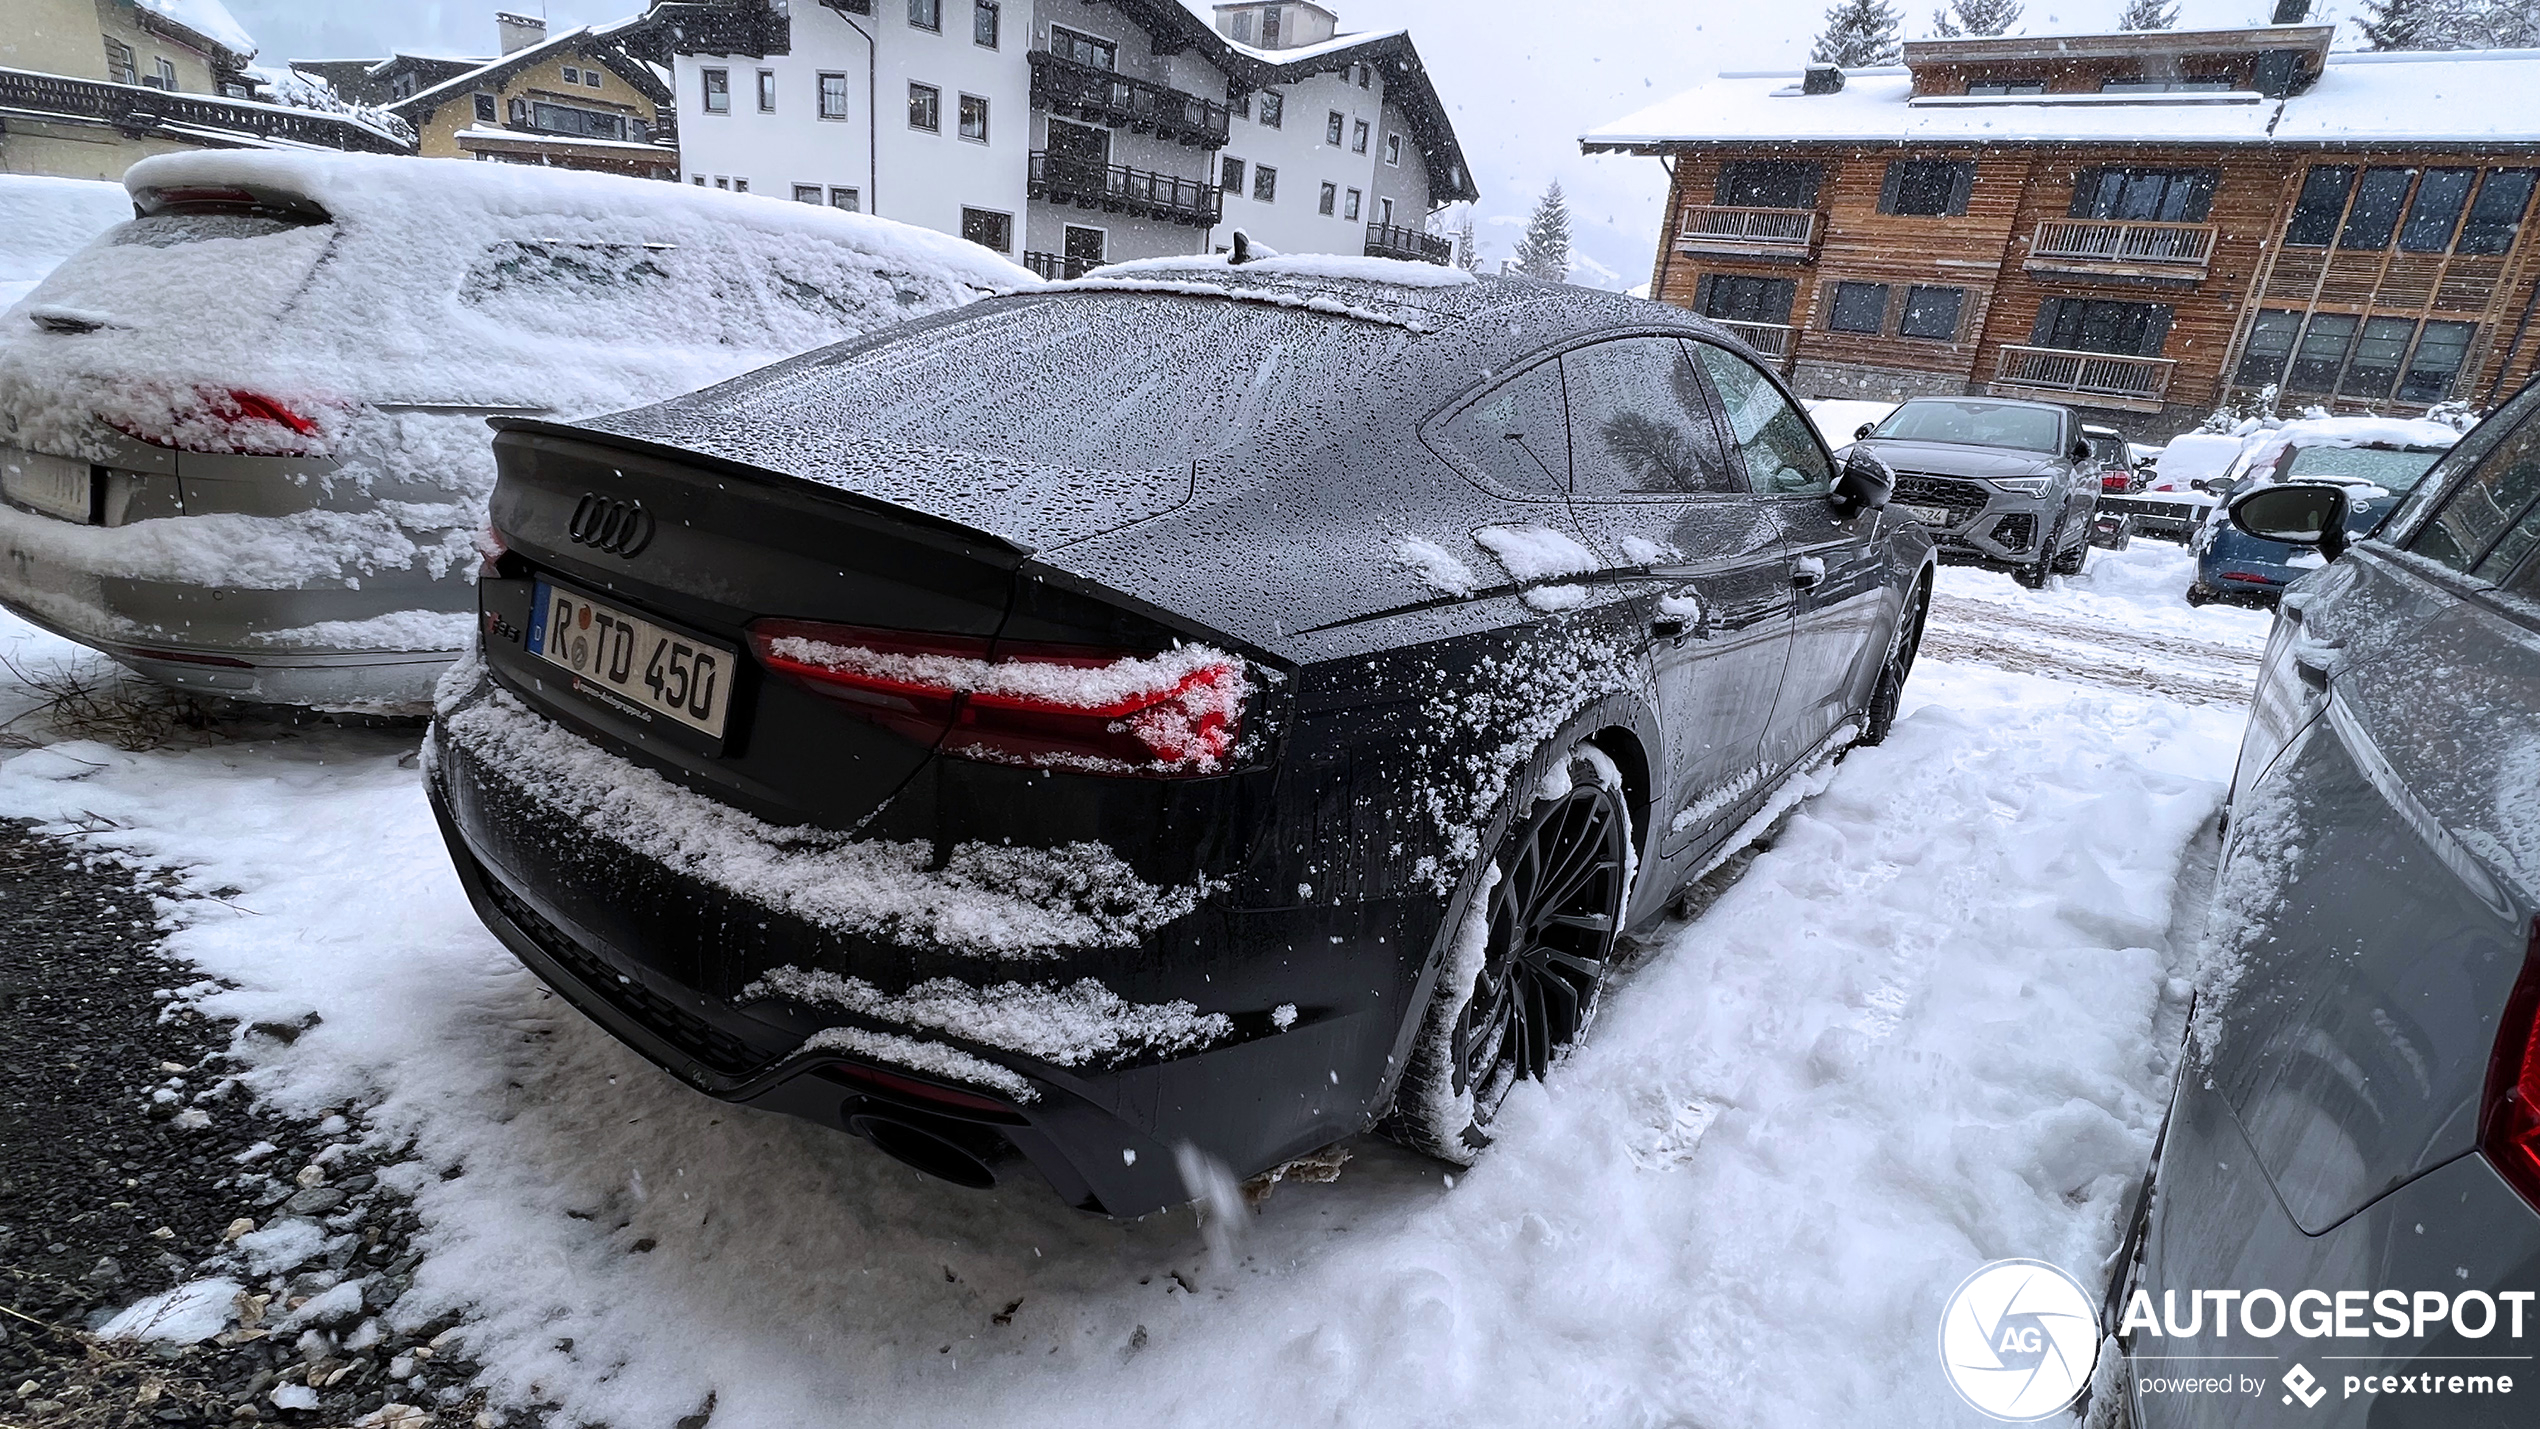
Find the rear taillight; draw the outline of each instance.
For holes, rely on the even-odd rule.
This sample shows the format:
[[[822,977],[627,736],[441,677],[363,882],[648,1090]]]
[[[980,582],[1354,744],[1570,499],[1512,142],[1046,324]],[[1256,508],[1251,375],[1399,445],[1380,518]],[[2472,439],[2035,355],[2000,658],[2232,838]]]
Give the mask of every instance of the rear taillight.
[[[2124,493],[2128,485],[2128,478],[2121,474],[2105,474],[2102,478],[2102,491]]]
[[[205,384],[189,386],[137,386],[120,390],[111,405],[100,408],[99,415],[118,432],[156,446],[201,453],[282,456],[322,456],[349,414],[343,403],[329,398],[301,398],[288,401],[248,390]]]
[[[1250,685],[1239,657],[1197,646],[1140,654],[785,620],[765,620],[750,627],[753,651],[766,668],[876,723],[929,743],[940,737],[942,751],[970,759],[1109,774],[1180,776],[1217,773],[1236,746]]]
[[[2506,1005],[2492,1053],[2481,1113],[2481,1149],[2499,1174],[2536,1208],[2540,1210],[2540,919],[2535,919],[2526,961]]]
[[[481,580],[499,578],[499,562],[508,552],[508,548],[496,528],[489,524],[479,532],[475,543],[480,555],[478,574]]]

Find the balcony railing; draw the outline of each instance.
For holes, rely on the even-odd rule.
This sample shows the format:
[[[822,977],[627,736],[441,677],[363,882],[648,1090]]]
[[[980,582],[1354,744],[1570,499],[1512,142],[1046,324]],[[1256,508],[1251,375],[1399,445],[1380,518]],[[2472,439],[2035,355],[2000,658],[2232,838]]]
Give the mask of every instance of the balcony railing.
[[[12,69],[0,69],[0,117],[9,113],[101,121],[131,136],[159,133],[245,141],[266,141],[360,152],[411,154],[415,143],[346,115]]]
[[[1676,246],[1681,250],[1805,257],[1812,249],[1818,234],[1818,214],[1813,210],[1691,205],[1681,211]]]
[[[1028,52],[1032,73],[1029,100],[1033,108],[1104,125],[1145,132],[1186,145],[1214,149],[1228,143],[1230,111],[1226,105],[1166,86],[1071,60],[1041,49]]]
[[[1062,156],[1041,149],[1028,155],[1028,194],[1031,198],[1156,218],[1183,225],[1203,228],[1215,225],[1220,218],[1220,189],[1211,179],[1158,173]]]
[[[1794,329],[1791,325],[1722,319],[1712,319],[1760,353],[1779,359],[1789,357]]]
[[[2164,403],[2176,363],[2174,359],[2016,345],[2002,347],[1993,386],[2001,396],[2035,392],[2068,395],[2088,404],[2157,411]]]
[[[1061,254],[1026,250],[1020,257],[1021,265],[1048,281],[1060,281],[1080,278],[1103,266],[1102,260],[1092,260]]]
[[[1384,223],[1370,223],[1367,228],[1363,255],[1368,256],[1427,262],[1444,266],[1452,262],[1453,240],[1416,229]]]
[[[2083,271],[2111,271],[2156,276],[2200,277],[2211,259],[2218,231],[2214,225],[2125,220],[2052,219],[2041,221],[2033,235],[2027,267]]]

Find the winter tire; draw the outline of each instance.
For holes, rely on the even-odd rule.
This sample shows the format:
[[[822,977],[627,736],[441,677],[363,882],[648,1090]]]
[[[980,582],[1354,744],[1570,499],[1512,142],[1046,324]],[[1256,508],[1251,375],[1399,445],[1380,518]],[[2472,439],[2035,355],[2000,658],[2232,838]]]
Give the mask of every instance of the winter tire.
[[[1873,746],[1883,743],[1893,726],[1900,705],[1902,692],[1915,660],[1928,611],[1930,584],[1928,577],[1917,584],[1891,638],[1866,714],[1859,745]]]

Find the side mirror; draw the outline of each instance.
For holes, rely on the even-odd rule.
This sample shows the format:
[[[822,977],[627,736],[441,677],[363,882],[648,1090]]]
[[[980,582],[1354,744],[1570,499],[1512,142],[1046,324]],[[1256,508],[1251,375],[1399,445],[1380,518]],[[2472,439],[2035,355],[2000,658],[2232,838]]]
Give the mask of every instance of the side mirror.
[[[2095,454],[2087,441],[2076,441],[2070,449],[2069,456],[2075,463],[2089,462]]]
[[[2228,519],[2235,530],[2258,539],[2299,546],[2317,547],[2329,560],[2342,555],[2347,546],[2345,527],[2348,508],[2346,492],[2340,487],[2314,484],[2264,485],[2240,494],[2228,503]]]
[[[1853,435],[1856,440],[1865,439],[1869,437],[1875,429],[1875,423],[1869,422],[1864,422],[1855,431]]]
[[[1862,510],[1879,510],[1888,503],[1895,484],[1895,475],[1892,469],[1870,450],[1856,445],[1846,449],[1841,468],[1829,496],[1841,516],[1848,518]]]

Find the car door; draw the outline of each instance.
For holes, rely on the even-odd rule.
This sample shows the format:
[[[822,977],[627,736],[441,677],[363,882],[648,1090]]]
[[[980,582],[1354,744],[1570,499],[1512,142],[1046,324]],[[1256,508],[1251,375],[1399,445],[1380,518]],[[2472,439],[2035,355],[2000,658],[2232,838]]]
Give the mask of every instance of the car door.
[[[1795,593],[1793,640],[1761,755],[1762,762],[1777,770],[1811,752],[1846,714],[1866,703],[1883,645],[1889,600],[1879,537],[1883,515],[1871,512],[1840,521],[1829,499],[1834,473],[1833,458],[1812,424],[1776,383],[1752,362],[1719,346],[1697,341],[1691,346],[1719,404],[1723,424],[1746,471],[1750,491],[1773,516],[1782,535],[1784,577]]]
[[[1561,358],[1569,419],[1573,510],[1608,569],[1608,579],[1637,588],[1650,637],[1667,772],[1656,817],[1665,819],[1658,850],[1666,858],[1722,837],[1766,783],[1756,764],[1787,658],[1794,608],[1777,521],[1747,490],[1743,469],[1724,442],[1704,386],[1683,343],[1672,336],[1624,337],[1573,350]]]
[[[2296,1223],[2317,1234],[2391,1187],[2473,1147],[2498,1023],[2533,943],[2540,871],[2540,635],[2540,389],[2533,389],[2464,444],[2437,492],[2384,539],[2368,540],[2288,593],[2234,791],[2230,845],[2207,949],[2211,1077]]]

